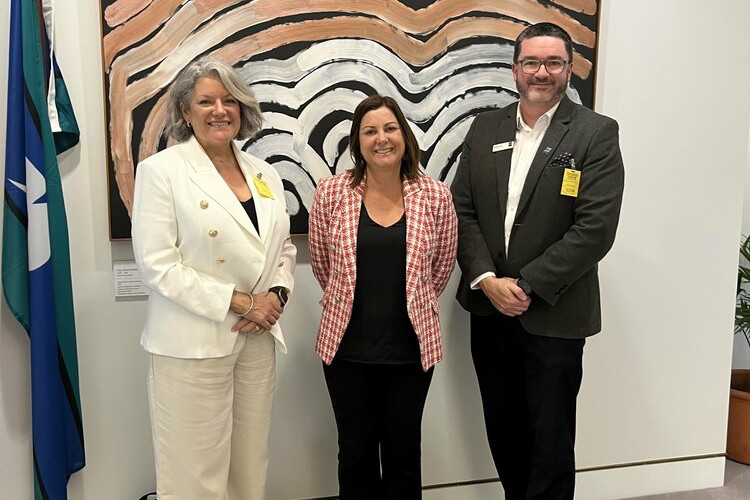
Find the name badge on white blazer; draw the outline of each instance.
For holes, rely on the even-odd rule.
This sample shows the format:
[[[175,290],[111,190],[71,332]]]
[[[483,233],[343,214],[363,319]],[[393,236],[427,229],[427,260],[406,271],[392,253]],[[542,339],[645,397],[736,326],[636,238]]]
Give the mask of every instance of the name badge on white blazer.
[[[267,198],[274,199],[274,195],[266,181],[262,180],[260,177],[261,174],[258,174],[258,176],[252,178],[254,184],[260,195]]]

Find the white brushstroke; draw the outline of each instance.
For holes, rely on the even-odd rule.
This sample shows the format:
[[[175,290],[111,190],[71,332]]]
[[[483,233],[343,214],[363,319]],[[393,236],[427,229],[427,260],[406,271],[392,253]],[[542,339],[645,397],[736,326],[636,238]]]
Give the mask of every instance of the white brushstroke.
[[[349,137],[351,126],[351,120],[346,120],[341,122],[340,122],[333,127],[331,129],[324,139],[322,147],[326,163],[330,165],[334,164],[339,155],[338,149],[341,141]]]
[[[447,165],[449,158],[456,150],[460,150],[467,132],[475,117],[471,116],[466,118],[444,133],[436,144],[433,150],[428,163],[424,167],[426,173],[431,177],[438,178],[440,173]]]
[[[334,172],[337,174],[353,169],[354,163],[351,157],[348,146],[344,154],[338,158]]]
[[[277,84],[257,84],[252,87],[259,102],[272,102],[295,110],[301,108],[312,99],[321,100],[320,90],[327,87],[339,87],[332,90],[337,92],[343,90],[343,82],[358,81],[366,82],[381,94],[394,96],[406,115],[416,122],[426,122],[448,102],[455,100],[477,88],[498,88],[516,90],[510,70],[502,68],[476,68],[445,78],[416,104],[400,97],[409,94],[399,84],[394,82],[386,72],[372,66],[359,63],[345,62],[339,64],[332,64],[305,77],[292,89]],[[352,111],[358,102],[353,102],[354,106],[348,109]],[[325,93],[326,99],[330,98],[330,93]]]
[[[309,176],[297,164],[287,161],[282,161],[274,164],[274,166],[282,178],[294,185],[297,193],[308,211],[311,207],[315,192],[315,186]],[[287,206],[292,217],[300,213],[300,208],[298,200],[292,193],[286,194]],[[290,204],[290,199],[293,200]]]
[[[448,52],[434,62],[415,72],[393,52],[376,42],[369,40],[353,40],[345,39],[320,42],[286,60],[271,59],[249,62],[238,70],[248,82],[264,82],[295,83],[319,69],[333,63],[338,65],[355,61],[359,64],[365,63],[379,69],[386,74],[406,76],[399,82],[407,93],[418,93],[429,89],[448,76],[459,72],[467,66],[483,65],[487,66],[503,64],[510,65],[512,61],[513,49],[511,45],[489,44],[476,44]]]

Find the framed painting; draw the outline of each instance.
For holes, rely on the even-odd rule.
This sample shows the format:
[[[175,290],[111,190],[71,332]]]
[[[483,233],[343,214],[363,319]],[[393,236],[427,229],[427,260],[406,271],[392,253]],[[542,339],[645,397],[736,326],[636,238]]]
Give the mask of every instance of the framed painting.
[[[587,106],[593,106],[599,0],[297,0],[101,0],[102,44],[107,122],[110,235],[113,240],[130,238],[129,208],[132,201],[135,170],[139,161],[173,143],[165,134],[166,106],[171,84],[179,71],[196,58],[212,56],[234,65],[252,87],[264,113],[264,128],[255,138],[237,143],[242,149],[271,163],[282,176],[294,234],[306,234],[308,213],[318,180],[352,167],[347,141],[353,109],[364,97],[377,92],[397,99],[420,143],[423,167],[428,175],[450,183],[465,135],[476,113],[504,106],[518,98],[511,72],[514,38],[528,25],[544,21],[556,22],[570,33],[574,43],[573,77],[568,95]]]

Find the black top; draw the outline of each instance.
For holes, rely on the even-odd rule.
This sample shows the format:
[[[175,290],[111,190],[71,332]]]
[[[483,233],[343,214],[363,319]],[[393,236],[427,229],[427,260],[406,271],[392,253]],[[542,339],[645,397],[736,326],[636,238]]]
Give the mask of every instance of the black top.
[[[250,219],[258,234],[260,234],[256,209],[253,198],[252,197],[247,200],[240,202]]]
[[[391,226],[383,227],[371,219],[363,203],[361,208],[357,242],[357,273],[352,315],[336,355],[338,359],[369,363],[401,364],[420,362],[420,352],[417,337],[407,314],[406,301],[406,215]]]

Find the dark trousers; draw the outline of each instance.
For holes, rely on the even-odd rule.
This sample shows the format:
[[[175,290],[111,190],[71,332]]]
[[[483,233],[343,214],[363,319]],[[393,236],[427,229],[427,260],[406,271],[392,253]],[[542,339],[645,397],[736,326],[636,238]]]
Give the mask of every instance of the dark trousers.
[[[365,364],[334,359],[331,365],[322,365],[337,425],[339,450],[338,458],[339,500],[371,500],[421,499],[421,423],[424,405],[434,369],[424,372],[419,363],[403,365]]]
[[[524,330],[518,319],[497,313],[488,317],[471,315],[471,351],[479,384],[489,445],[507,500],[573,500],[575,484],[575,453],[576,400],[582,378],[582,360],[585,339],[563,339],[532,335]]]

